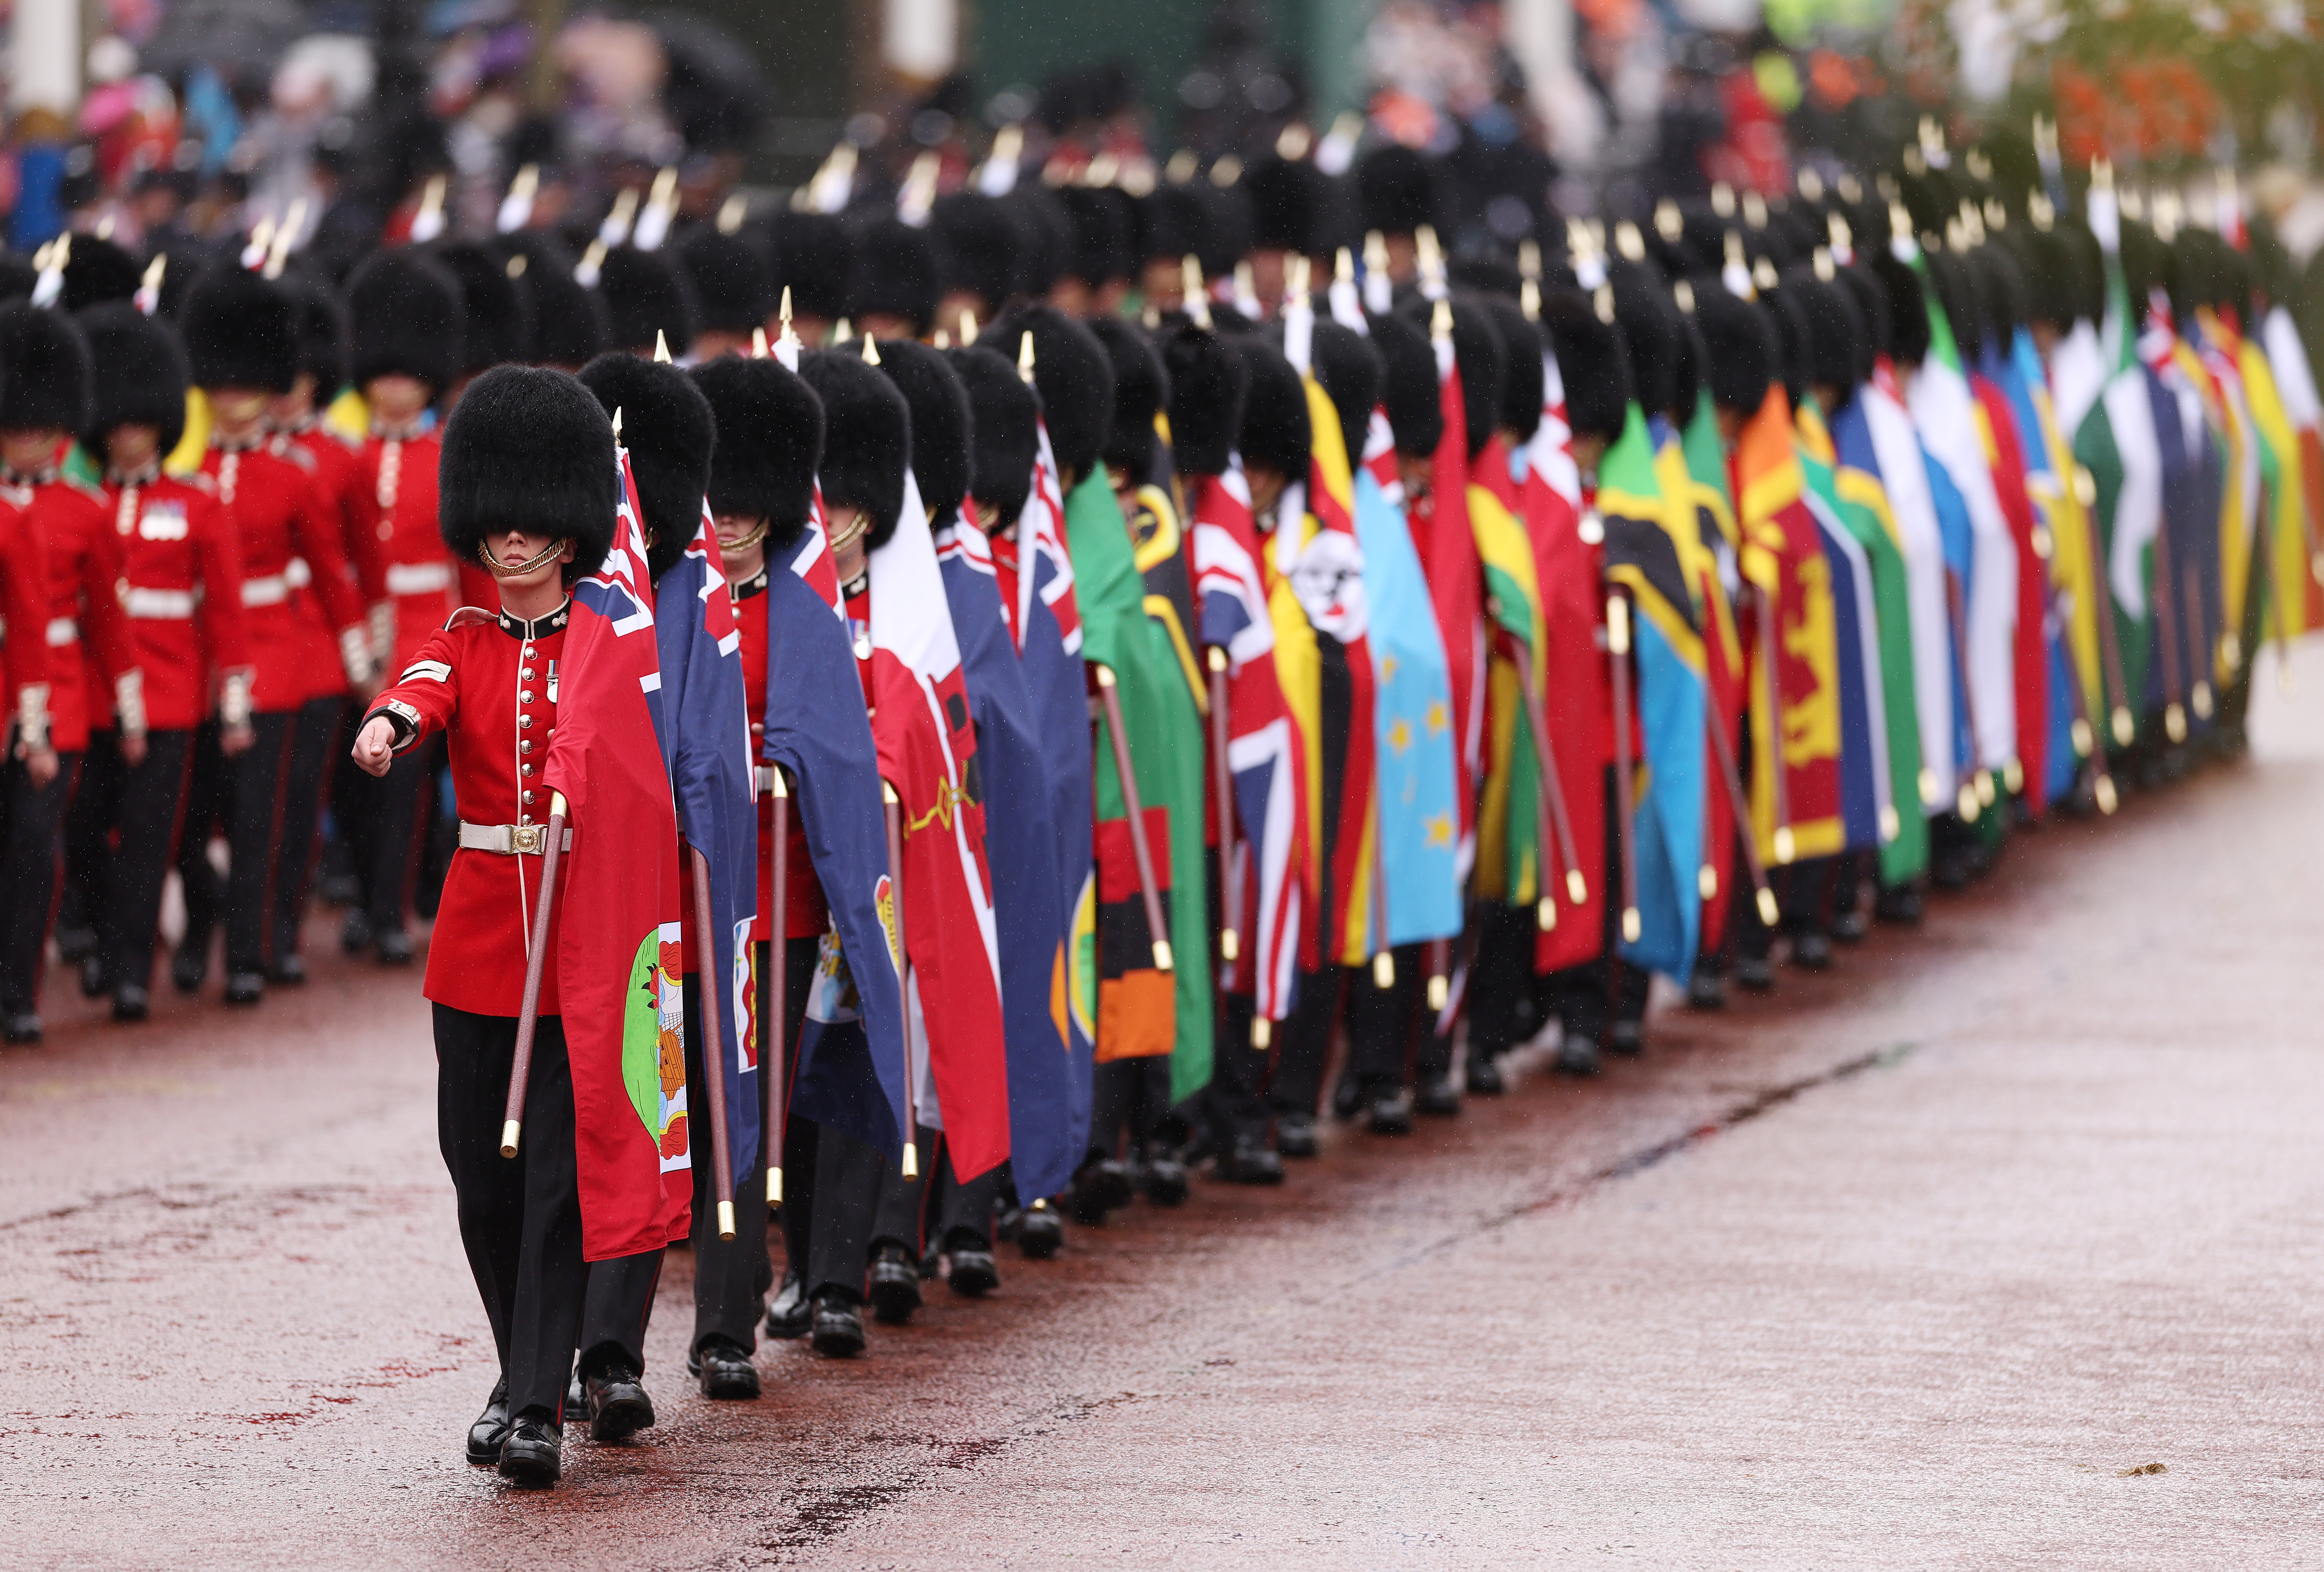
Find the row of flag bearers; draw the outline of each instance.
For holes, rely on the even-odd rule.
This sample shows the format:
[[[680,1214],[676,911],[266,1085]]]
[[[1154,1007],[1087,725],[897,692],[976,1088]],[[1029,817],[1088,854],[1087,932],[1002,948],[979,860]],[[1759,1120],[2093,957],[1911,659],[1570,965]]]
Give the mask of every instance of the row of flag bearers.
[[[761,1334],[844,1357],[919,1306],[925,1281],[988,1293],[1004,1237],[1035,1258],[1130,1201],[1183,1202],[1190,1167],[1260,1185],[1315,1152],[1324,1108],[1388,1135],[1503,1088],[1499,1059],[1555,1024],[1562,1071],[1641,1051],[1655,974],[1705,1009],[1771,984],[1777,942],[1799,966],[1990,867],[2013,826],[2089,812],[2236,747],[2257,653],[2311,623],[2322,408],[2265,238],[2127,216],[2107,170],[2009,190],[1953,170],[1936,143],[1869,185],[1660,207],[1646,224],[1573,222],[1562,250],[1448,259],[1417,220],[1355,256],[1275,223],[1268,296],[1185,261],[1138,319],[986,290],[993,314],[796,334],[790,315],[674,362],[633,342],[573,364],[493,333],[501,284],[570,267],[549,244],[460,243],[379,253],[335,296],[258,247],[178,300],[0,308],[7,672],[14,704],[0,1003],[27,1028],[61,844],[64,940],[123,1019],[143,1015],[166,870],[186,875],[192,972],[222,924],[231,999],[290,980],[326,763],[346,716],[354,766],[327,795],[361,886],[348,945],[405,960],[410,848],[436,770],[447,767],[457,826],[428,953],[444,1154],[503,1372],[466,1453],[525,1484],[556,1480],[568,1406],[609,1440],[652,1424],[642,1347],[665,1246],[689,1239],[696,1260],[689,1370],[709,1397],[755,1397]],[[318,419],[343,381],[356,390],[362,441]]]

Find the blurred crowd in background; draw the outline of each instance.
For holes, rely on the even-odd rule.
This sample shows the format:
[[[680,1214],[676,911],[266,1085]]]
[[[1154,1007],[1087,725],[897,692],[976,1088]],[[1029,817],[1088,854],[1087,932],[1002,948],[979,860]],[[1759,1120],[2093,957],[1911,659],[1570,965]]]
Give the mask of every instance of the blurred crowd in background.
[[[582,232],[669,170],[679,221],[715,215],[737,191],[770,206],[788,199],[843,145],[850,176],[838,205],[890,199],[931,152],[938,191],[959,188],[999,150],[1054,182],[1100,171],[1134,193],[1188,150],[1205,170],[1301,135],[1334,174],[1363,147],[1396,142],[1443,157],[1452,181],[1454,249],[1510,246],[1569,212],[1644,216],[1658,198],[1731,188],[1788,191],[1803,169],[1879,162],[1932,114],[1956,133],[2040,112],[2056,123],[2070,163],[2102,152],[2137,172],[2240,163],[2296,253],[2324,239],[2324,216],[2302,206],[2324,60],[2314,7],[2233,0],[2199,8],[2144,0],[1226,0],[1155,11],[1185,18],[1182,72],[1133,52],[1155,26],[1078,0],[1012,0],[965,19],[945,0],[855,0],[816,30],[795,25],[788,4],[631,11],[524,0],[17,0],[10,8],[10,97],[0,186],[10,245],[27,253],[63,228],[106,234],[134,252],[197,250],[298,216],[293,248],[332,273],[413,226],[489,233],[520,170],[537,182],[524,223]],[[1007,80],[1028,28],[1068,30],[1083,63]]]

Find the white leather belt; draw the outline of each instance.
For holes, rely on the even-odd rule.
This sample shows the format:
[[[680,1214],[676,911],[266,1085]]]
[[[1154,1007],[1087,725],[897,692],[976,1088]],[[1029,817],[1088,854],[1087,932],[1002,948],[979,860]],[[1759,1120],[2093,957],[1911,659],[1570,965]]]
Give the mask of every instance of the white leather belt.
[[[189,621],[196,611],[196,596],[189,591],[131,587],[124,597],[124,610],[130,618],[142,620]]]
[[[79,637],[79,630],[76,620],[70,617],[59,617],[51,620],[46,626],[45,641],[50,648],[66,648],[77,642]]]
[[[453,581],[452,567],[447,562],[430,562],[391,564],[385,575],[385,588],[390,594],[403,595],[439,593],[449,588]]]
[[[276,575],[245,579],[241,589],[241,602],[247,609],[281,604],[287,602],[290,587],[286,575]]]
[[[458,847],[504,855],[540,855],[546,848],[547,824],[480,824],[461,821],[458,827]],[[562,850],[569,850],[572,842],[572,828],[565,827]]]
[[[758,795],[766,795],[772,793],[776,766],[761,764],[754,768],[754,793]]]

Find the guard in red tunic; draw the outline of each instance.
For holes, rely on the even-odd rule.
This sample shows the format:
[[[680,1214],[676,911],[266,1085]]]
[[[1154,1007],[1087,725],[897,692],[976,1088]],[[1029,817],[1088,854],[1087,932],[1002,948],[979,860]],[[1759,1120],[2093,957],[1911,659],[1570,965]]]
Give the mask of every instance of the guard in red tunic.
[[[82,989],[91,997],[110,991],[116,1021],[145,1019],[161,903],[194,731],[215,716],[224,755],[234,758],[251,746],[251,677],[241,593],[243,576],[238,542],[207,476],[165,476],[160,460],[182,437],[188,375],[184,349],[172,330],[126,302],[114,302],[82,313],[94,370],[94,414],[84,442],[106,463],[106,504],[123,561],[117,590],[142,683],[113,690],[93,673],[88,685],[93,734],[67,827],[67,868],[86,908],[98,913],[99,947],[83,965]]]
[[[8,371],[0,391],[0,486],[24,512],[20,532],[37,543],[47,564],[46,602],[38,619],[48,659],[50,740],[58,763],[52,774],[37,758],[10,759],[0,809],[0,1029],[11,1043],[38,1042],[42,1033],[37,1008],[46,925],[54,893],[59,828],[90,732],[84,670],[92,665],[104,680],[116,683],[131,670],[125,621],[115,588],[122,556],[101,493],[62,474],[58,466],[67,444],[89,418],[89,368],[86,341],[69,316],[21,303],[0,309],[0,362]],[[77,961],[95,943],[92,932],[72,958]]]
[[[550,803],[539,776],[557,725],[557,671],[570,615],[570,586],[599,567],[612,542],[616,510],[614,455],[609,423],[590,393],[567,373],[506,366],[488,375],[448,422],[443,446],[443,544],[484,564],[499,581],[500,613],[466,607],[419,644],[363,721],[352,756],[374,778],[433,735],[445,735],[462,822],[429,949],[424,990],[432,1003],[438,1074],[439,1145],[456,1191],[461,1236],[501,1359],[502,1378],[467,1435],[466,1457],[526,1484],[550,1485],[559,1475],[565,1382],[575,1356],[585,1289],[574,1095],[554,963],[543,969],[519,1156],[503,1159],[499,1151]],[[546,940],[554,955],[559,928],[553,914]]]
[[[368,526],[355,531],[357,572],[368,601],[372,655],[383,674],[401,672],[452,611],[456,565],[445,552],[437,520],[439,440],[434,409],[462,363],[463,318],[458,285],[439,265],[415,252],[380,252],[355,271],[347,286],[354,380],[371,408],[371,431],[361,450],[357,492]],[[378,786],[351,805],[350,840],[363,898],[342,931],[342,946],[352,955],[375,945],[383,964],[409,964],[414,951],[404,923],[414,823],[428,769],[421,757],[408,752],[399,756]]]
[[[292,727],[314,685],[304,666],[311,657],[289,578],[295,559],[331,630],[335,662],[358,692],[376,691],[364,605],[346,572],[337,520],[326,506],[314,461],[268,429],[267,403],[292,385],[298,363],[294,307],[286,290],[256,273],[232,266],[213,270],[193,287],[180,313],[194,380],[207,393],[212,428],[201,468],[232,521],[242,556],[240,597],[253,668],[251,749],[229,761],[218,749],[214,727],[198,731],[178,864],[185,893],[188,924],[171,972],[180,992],[196,993],[204,980],[214,930],[225,918],[227,1004],[254,1005],[263,996],[269,885],[281,771]],[[214,832],[226,836],[230,872],[222,884],[206,852]]]
[[[298,669],[307,679],[307,694],[295,720],[282,776],[281,824],[272,882],[267,979],[277,984],[301,984],[307,977],[300,949],[306,900],[324,796],[368,779],[353,769],[334,773],[330,763],[353,739],[348,701],[353,692],[327,605],[313,584],[314,565],[294,556],[284,569],[301,642]],[[320,508],[339,542],[345,581],[365,606],[369,604],[355,572],[358,534],[369,525],[369,509],[362,505],[359,451],[354,443],[321,422],[318,402],[332,398],[346,382],[347,350],[345,308],[327,285],[309,278],[288,274],[282,281],[296,311],[298,362],[290,391],[270,400],[269,424],[288,446],[311,462]],[[346,830],[337,831],[343,869]]]

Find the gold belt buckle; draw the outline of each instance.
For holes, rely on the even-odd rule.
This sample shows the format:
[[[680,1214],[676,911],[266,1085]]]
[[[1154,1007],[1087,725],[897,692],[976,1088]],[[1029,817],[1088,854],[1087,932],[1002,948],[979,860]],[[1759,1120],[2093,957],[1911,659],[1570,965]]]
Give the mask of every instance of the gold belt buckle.
[[[542,855],[545,846],[546,826],[536,824],[521,824],[511,827],[513,853],[520,855]]]

